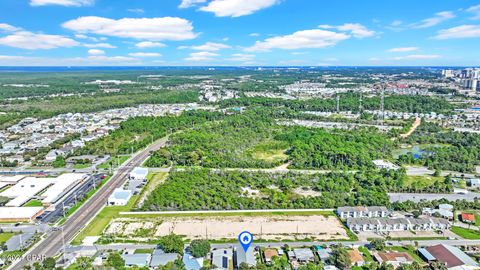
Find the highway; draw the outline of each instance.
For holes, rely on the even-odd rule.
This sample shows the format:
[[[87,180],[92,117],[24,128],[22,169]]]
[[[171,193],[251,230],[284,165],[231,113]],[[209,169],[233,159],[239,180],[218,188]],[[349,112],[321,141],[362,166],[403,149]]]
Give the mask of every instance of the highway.
[[[98,213],[106,204],[108,198],[116,188],[121,187],[125,182],[129,174],[133,168],[139,166],[149,157],[150,153],[164,146],[169,137],[164,137],[134,155],[121,166],[119,168],[107,183],[104,185],[87,201],[73,214],[68,219],[60,229],[49,232],[44,239],[43,239],[27,252],[24,255],[20,260],[13,262],[9,269],[22,269],[26,265],[34,263],[35,262],[27,259],[34,258],[51,257],[62,251],[63,247],[73,239],[77,233],[81,231]]]

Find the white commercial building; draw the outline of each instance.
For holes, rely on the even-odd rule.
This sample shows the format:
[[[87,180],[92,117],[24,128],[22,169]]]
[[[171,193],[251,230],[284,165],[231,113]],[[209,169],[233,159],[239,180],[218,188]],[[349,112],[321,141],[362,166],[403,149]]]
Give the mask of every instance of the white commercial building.
[[[32,222],[35,218],[43,213],[44,209],[43,207],[0,207],[0,222]]]
[[[108,199],[108,205],[117,206],[122,206],[127,205],[128,202],[132,196],[132,192],[130,190],[126,190],[119,188],[118,188],[114,190],[114,191],[110,196]]]
[[[50,205],[56,202],[70,191],[79,184],[82,180],[86,178],[85,174],[72,173],[69,173],[58,176],[55,180],[55,183],[50,187],[41,195],[42,199],[42,203],[45,205]]]
[[[5,205],[11,207],[18,207],[22,205],[27,202],[40,192],[44,190],[55,182],[55,180],[51,178],[44,178],[26,177],[13,186],[0,193],[0,197],[1,196],[13,199]]]
[[[142,181],[147,179],[148,171],[148,169],[147,168],[137,167],[133,169],[129,176],[130,179],[134,180],[138,180]]]

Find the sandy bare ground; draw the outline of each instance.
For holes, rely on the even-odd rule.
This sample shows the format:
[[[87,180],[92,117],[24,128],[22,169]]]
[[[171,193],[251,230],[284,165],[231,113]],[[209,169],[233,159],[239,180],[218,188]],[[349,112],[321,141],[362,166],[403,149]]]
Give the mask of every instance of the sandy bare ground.
[[[420,126],[421,122],[421,118],[418,118],[418,116],[410,129],[407,133],[403,134],[400,135],[401,138],[406,138],[408,137]]]
[[[183,236],[187,239],[203,239],[207,238],[212,240],[235,239],[240,232],[247,230],[254,234],[256,239],[271,240],[298,240],[308,238],[321,241],[322,240],[349,239],[343,226],[336,217],[332,216],[327,217],[320,215],[310,215],[300,216],[263,216],[253,217],[233,216],[211,217],[170,217],[155,219],[156,223],[152,237],[157,237],[167,235],[172,233]],[[125,235],[139,239],[131,232],[135,231],[126,224],[135,224],[135,229],[144,228],[151,228],[151,221],[143,219],[144,226],[140,225],[142,219],[121,218],[113,221],[107,229],[105,234]],[[128,226],[119,225],[123,223]]]

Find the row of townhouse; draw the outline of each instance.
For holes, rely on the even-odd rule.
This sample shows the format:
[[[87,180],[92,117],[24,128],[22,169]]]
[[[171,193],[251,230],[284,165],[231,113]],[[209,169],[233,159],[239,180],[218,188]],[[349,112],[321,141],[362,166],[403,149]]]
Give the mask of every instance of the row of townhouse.
[[[339,217],[343,219],[354,218],[373,218],[384,217],[388,216],[389,212],[387,208],[383,206],[371,206],[367,207],[361,206],[356,206],[352,207],[346,206],[348,207],[340,207],[337,209],[337,213]]]
[[[438,230],[443,231],[449,229],[451,225],[446,219],[429,217],[430,218],[353,218],[347,219],[347,224],[348,228],[355,232],[363,232],[367,231],[378,232],[409,231],[433,231]]]

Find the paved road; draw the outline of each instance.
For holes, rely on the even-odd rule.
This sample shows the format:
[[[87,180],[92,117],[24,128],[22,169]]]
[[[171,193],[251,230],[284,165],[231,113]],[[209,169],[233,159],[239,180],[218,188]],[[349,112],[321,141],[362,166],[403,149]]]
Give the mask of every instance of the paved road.
[[[137,153],[120,167],[108,182],[103,186],[80,208],[69,218],[59,230],[50,232],[44,239],[26,253],[22,259],[12,264],[8,269],[23,269],[23,266],[34,262],[24,259],[33,256],[40,257],[42,256],[51,257],[61,251],[65,243],[70,242],[78,232],[82,230],[87,223],[105,206],[108,198],[115,188],[121,187],[124,183],[128,175],[134,167],[139,166],[147,159],[151,151],[157,150],[165,145],[167,138],[166,136],[143,150]]]

